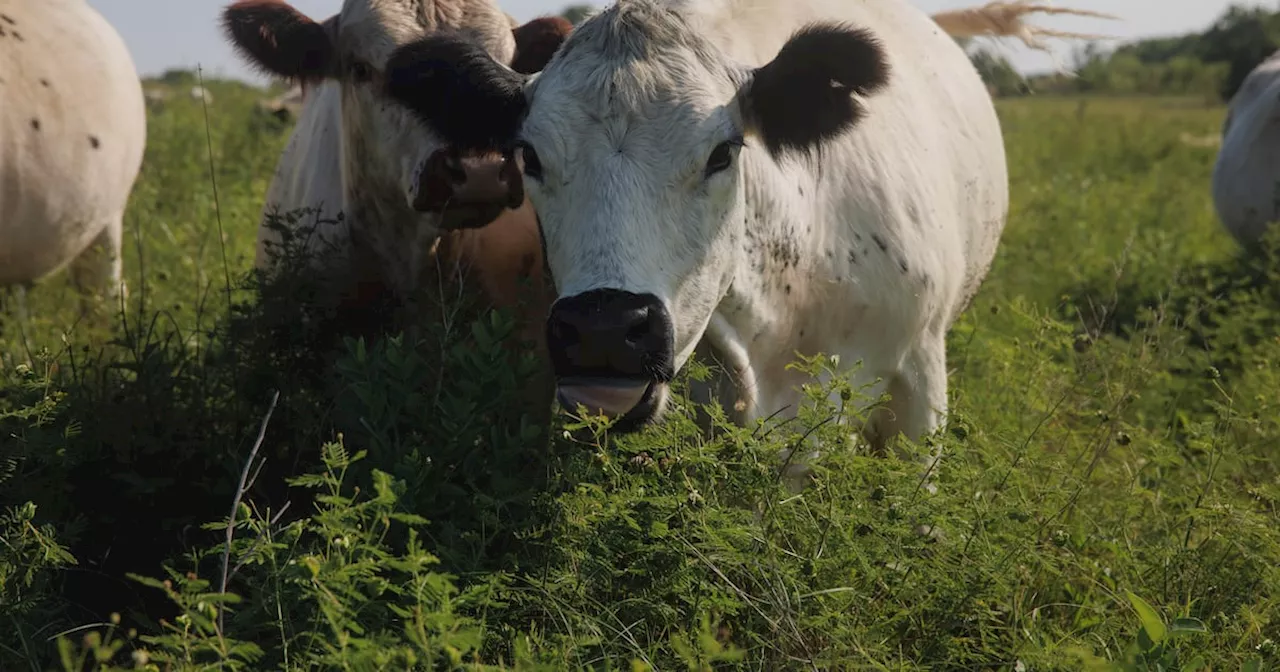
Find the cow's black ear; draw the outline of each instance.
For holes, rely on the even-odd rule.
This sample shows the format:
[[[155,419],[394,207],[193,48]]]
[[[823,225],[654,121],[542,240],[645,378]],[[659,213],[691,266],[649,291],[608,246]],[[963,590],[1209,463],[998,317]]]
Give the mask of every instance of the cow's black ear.
[[[761,138],[769,152],[776,157],[788,151],[808,152],[852,127],[865,115],[865,107],[852,94],[867,96],[879,91],[888,83],[890,71],[887,55],[880,43],[870,31],[832,23],[817,23],[799,29],[787,42],[772,61],[756,70],[736,96],[747,134]]]
[[[461,34],[438,32],[423,39],[396,49],[387,62],[385,73],[385,91],[389,97],[408,108],[447,143],[461,150],[483,151],[508,147],[514,140],[526,108],[523,88],[526,78],[497,62],[473,39]]]
[[[269,74],[303,82],[315,82],[335,74],[337,58],[330,27],[336,19],[331,19],[323,24],[316,22],[281,0],[241,0],[227,7],[222,14],[223,31],[239,53],[254,65]]]
[[[514,29],[513,34],[516,43],[515,54],[510,67],[519,74],[533,74],[539,72],[544,68],[573,29],[572,23],[562,17],[554,16],[534,19]]]

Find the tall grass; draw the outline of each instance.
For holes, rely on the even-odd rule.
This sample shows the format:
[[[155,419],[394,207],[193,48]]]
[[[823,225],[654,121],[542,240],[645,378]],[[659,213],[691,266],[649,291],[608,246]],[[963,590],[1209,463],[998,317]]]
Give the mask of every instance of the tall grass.
[[[0,669],[111,669],[1266,669],[1280,662],[1280,338],[1280,264],[1274,254],[1241,255],[1214,219],[1207,189],[1214,151],[1179,140],[1217,132],[1223,110],[1160,100],[1026,99],[1001,103],[1014,197],[1009,222],[992,274],[949,338],[952,418],[933,440],[946,455],[935,495],[922,488],[915,465],[850,450],[835,419],[852,414],[860,390],[812,387],[798,420],[734,428],[712,407],[713,431],[703,431],[681,395],[668,422],[637,435],[612,437],[604,426],[547,416],[526,391],[546,383],[540,362],[512,346],[516,324],[505,314],[459,305],[401,334],[372,340],[335,337],[335,316],[301,305],[305,285],[262,285],[249,274],[260,203],[288,129],[251,112],[254,91],[216,82],[208,132],[198,102],[177,100],[151,115],[148,153],[128,217],[130,302],[109,335],[78,325],[67,283],[57,278],[29,293],[29,322],[0,315]],[[795,496],[780,483],[777,453],[805,437],[827,446],[809,488]],[[813,373],[856,365],[819,357],[798,365]],[[209,165],[216,171],[223,240],[219,242]]]

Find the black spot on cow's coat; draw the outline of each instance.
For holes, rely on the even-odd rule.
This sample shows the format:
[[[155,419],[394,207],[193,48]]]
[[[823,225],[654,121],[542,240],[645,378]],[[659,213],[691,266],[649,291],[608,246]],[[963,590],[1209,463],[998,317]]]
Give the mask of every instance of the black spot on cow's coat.
[[[878,39],[868,30],[830,22],[810,24],[796,31],[771,62],[756,70],[741,96],[744,117],[749,127],[760,135],[768,150],[775,158],[788,151],[807,153],[852,127],[866,115],[865,107],[851,95],[868,96],[880,90],[888,83],[890,69],[887,56]]]
[[[41,127],[40,120],[33,118],[30,123],[33,130],[39,131]]]
[[[92,148],[97,149],[100,147],[100,141],[98,137],[91,135],[89,137],[89,141]]]
[[[872,239],[882,252],[887,251],[887,245],[885,241],[877,234],[872,234]]]

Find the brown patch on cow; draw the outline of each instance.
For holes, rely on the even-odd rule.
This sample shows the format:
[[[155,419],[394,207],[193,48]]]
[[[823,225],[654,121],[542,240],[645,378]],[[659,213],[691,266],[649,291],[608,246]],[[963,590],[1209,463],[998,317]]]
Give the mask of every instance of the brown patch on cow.
[[[41,125],[38,119],[33,118],[30,123],[33,130],[38,131],[41,129]]]
[[[89,139],[90,144],[93,149],[98,149],[100,146],[100,141],[98,137],[91,135],[90,134]]]
[[[475,281],[494,307],[513,309],[522,319],[522,331],[526,337],[541,344],[543,336],[542,319],[549,311],[551,298],[544,282],[542,249],[535,215],[531,204],[526,200],[518,209],[506,211],[485,227],[444,232],[436,251],[437,262],[454,271],[461,271],[464,277]]]
[[[329,22],[319,24],[281,0],[239,0],[225,9],[222,16],[222,26],[225,34],[239,53],[255,66],[267,73],[298,81],[318,81],[334,74],[337,59],[334,44],[328,28]]]
[[[512,31],[516,44],[515,53],[510,67],[520,74],[533,74],[541,71],[551,59],[574,27],[570,22],[562,17],[541,17],[528,22]]]
[[[514,338],[504,344],[514,353],[525,353],[531,344],[541,362],[549,363],[544,324],[554,298],[548,283],[540,234],[532,205],[526,199],[518,209],[506,211],[486,227],[444,232],[434,250],[435,261],[449,277],[459,277],[464,284],[477,285],[488,305],[512,311],[518,322],[518,330]],[[534,380],[523,399],[531,413],[545,421],[544,413],[549,413],[553,382],[548,364],[540,379]]]

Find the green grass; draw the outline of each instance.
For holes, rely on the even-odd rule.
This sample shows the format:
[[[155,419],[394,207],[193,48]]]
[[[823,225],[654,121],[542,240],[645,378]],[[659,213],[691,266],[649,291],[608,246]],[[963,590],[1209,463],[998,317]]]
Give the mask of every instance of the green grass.
[[[0,669],[1029,669],[1263,670],[1280,664],[1280,270],[1276,255],[1243,256],[1216,222],[1207,188],[1215,150],[1183,144],[1179,136],[1216,134],[1224,111],[1180,100],[1035,98],[1001,102],[1012,188],[1010,221],[989,278],[950,336],[952,419],[936,438],[946,455],[936,496],[922,491],[913,465],[846,449],[825,390],[815,389],[797,422],[700,432],[686,403],[662,426],[625,438],[525,409],[523,388],[539,384],[539,363],[507,346],[513,325],[507,315],[442,312],[401,337],[369,342],[328,338],[323,313],[308,312],[278,287],[258,287],[249,277],[259,207],[287,131],[250,113],[256,92],[217,82],[207,130],[200,105],[177,99],[150,118],[149,148],[127,221],[130,305],[110,335],[76,324],[74,296],[60,277],[29,292],[29,322],[0,316]],[[794,497],[778,482],[776,452],[809,434],[829,447],[810,488]],[[224,543],[233,500],[238,502],[232,544]],[[819,358],[806,369],[849,366]],[[242,473],[257,473],[237,499]]]

